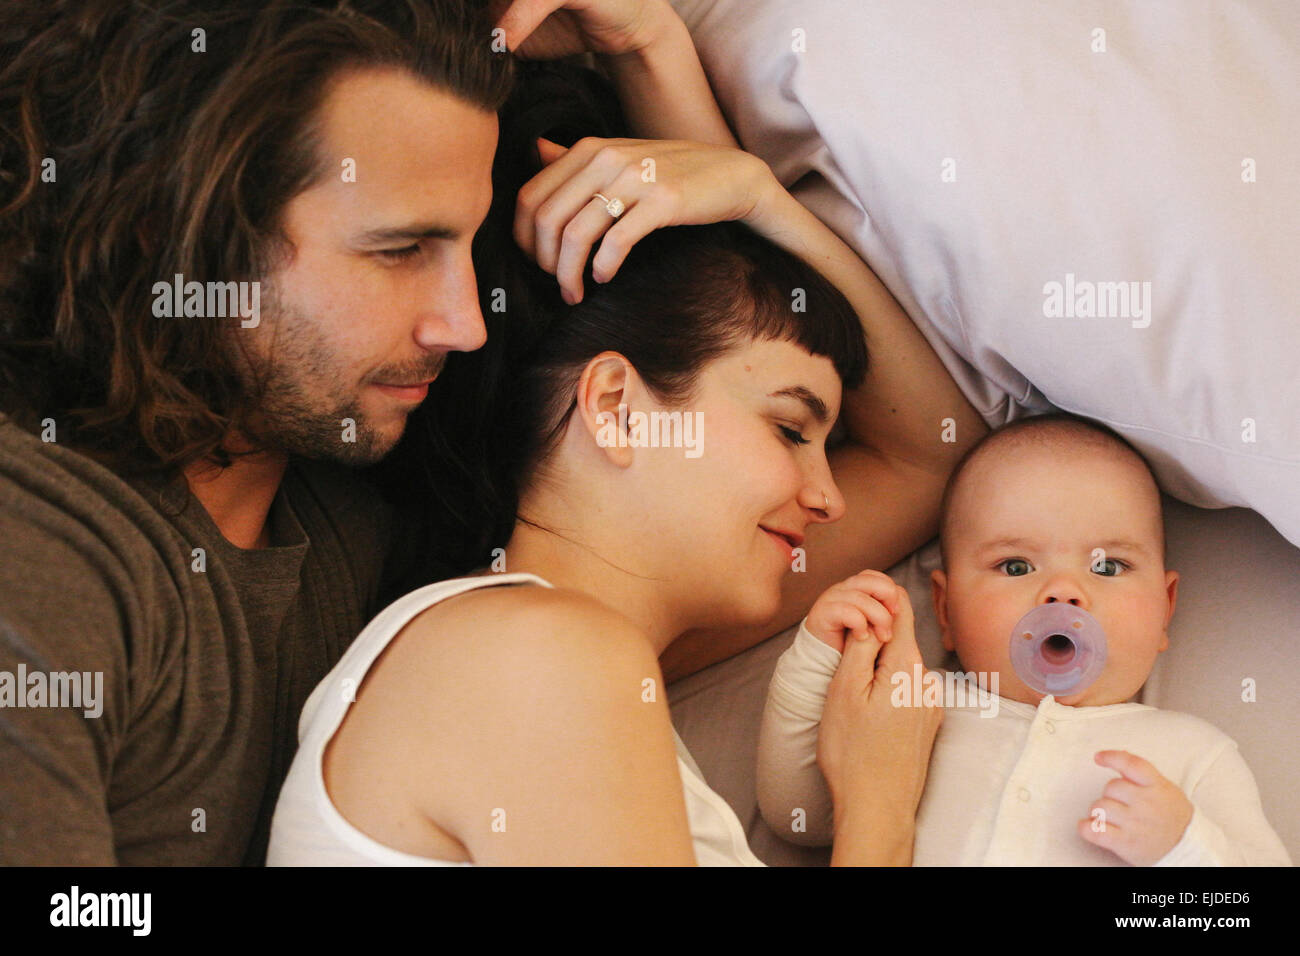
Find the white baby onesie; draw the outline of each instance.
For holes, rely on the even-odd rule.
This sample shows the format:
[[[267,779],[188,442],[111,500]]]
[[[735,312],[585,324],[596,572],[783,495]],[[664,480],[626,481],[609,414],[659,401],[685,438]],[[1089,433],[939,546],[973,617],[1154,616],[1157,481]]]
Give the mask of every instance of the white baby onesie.
[[[1287,851],[1264,817],[1255,781],[1232,739],[1200,718],[1133,703],[1079,707],[1064,706],[1048,695],[1037,707],[980,691],[963,706],[948,706],[936,740],[918,813],[913,863],[919,866],[988,865],[1127,865],[1121,858],[1080,838],[1076,826],[1116,773],[1093,762],[1095,752],[1108,749],[1126,750],[1151,762],[1161,774],[1179,786],[1194,805],[1194,814],[1180,841],[1156,866],[1290,866]],[[833,807],[816,761],[817,732],[829,684],[841,656],[802,626],[793,644],[779,661],[770,686],[760,737],[757,786],[763,817],[779,834],[793,842],[820,846],[830,842]]]

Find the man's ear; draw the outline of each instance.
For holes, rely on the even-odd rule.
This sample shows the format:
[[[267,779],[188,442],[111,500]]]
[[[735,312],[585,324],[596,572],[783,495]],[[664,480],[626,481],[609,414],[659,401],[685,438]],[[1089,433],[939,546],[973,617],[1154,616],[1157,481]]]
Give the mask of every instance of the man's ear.
[[[946,651],[955,651],[955,646],[950,634],[946,600],[947,591],[946,584],[946,573],[941,569],[934,569],[931,575],[932,595],[937,621],[941,631],[943,645]]]
[[[1177,601],[1178,588],[1180,577],[1178,571],[1166,571],[1166,586],[1169,605],[1165,623],[1165,629],[1158,650],[1162,652],[1169,647],[1168,627],[1174,613]]]
[[[620,406],[626,407],[628,390],[636,373],[625,357],[616,352],[606,351],[592,358],[585,367],[576,388],[577,410],[583,431],[590,436],[595,446],[612,463],[620,467],[631,465],[633,451],[623,431],[626,416],[620,414]]]

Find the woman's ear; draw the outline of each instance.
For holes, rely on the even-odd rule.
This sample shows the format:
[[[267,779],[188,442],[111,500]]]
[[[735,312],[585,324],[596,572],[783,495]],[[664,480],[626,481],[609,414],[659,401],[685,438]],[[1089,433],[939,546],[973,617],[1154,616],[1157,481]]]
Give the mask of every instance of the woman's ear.
[[[937,621],[941,631],[943,645],[946,651],[954,651],[955,647],[950,632],[946,600],[947,593],[946,584],[946,573],[941,569],[934,569],[931,575],[932,595]]]
[[[597,448],[614,464],[624,468],[631,464],[633,452],[626,435],[628,391],[636,372],[626,358],[617,352],[606,351],[592,358],[585,367],[576,388],[577,409],[584,432],[591,435]]]

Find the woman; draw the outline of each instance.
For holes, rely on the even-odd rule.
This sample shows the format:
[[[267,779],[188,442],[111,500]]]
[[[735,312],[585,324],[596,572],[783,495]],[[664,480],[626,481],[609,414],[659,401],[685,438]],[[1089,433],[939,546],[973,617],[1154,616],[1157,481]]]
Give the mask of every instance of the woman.
[[[513,236],[564,289],[499,248],[484,255],[485,315],[500,315],[505,329],[489,330],[489,348],[449,365],[427,405],[451,440],[430,494],[447,494],[453,472],[467,478],[449,504],[471,518],[425,550],[469,555],[473,574],[413,590],[373,621],[307,704],[302,745],[275,812],[270,863],[756,864],[733,813],[699,776],[670,724],[659,657],[687,641],[674,668],[682,673],[735,652],[799,619],[819,591],[865,566],[887,566],[931,536],[941,485],[954,459],[983,429],[931,352],[871,272],[779,186],[762,163],[732,148],[678,142],[584,139],[570,149],[539,143],[544,168],[519,191]],[[871,682],[875,668],[911,670],[917,649],[890,643],[877,660],[851,645],[828,703],[819,756],[837,807],[835,863],[905,863],[938,711],[892,708]],[[635,431],[635,415],[673,415],[696,423],[696,448],[658,446]],[[502,148],[498,193],[510,220],[520,149]],[[838,415],[849,438],[828,460],[826,447]],[[957,421],[958,443],[938,440],[943,418]],[[517,116],[502,122],[510,137],[532,140]],[[890,728],[889,733],[853,734],[867,718]],[[655,230],[732,219],[745,225]],[[865,378],[864,330],[874,352]],[[619,198],[627,211],[615,217],[607,198]],[[586,252],[603,236],[589,269]]]

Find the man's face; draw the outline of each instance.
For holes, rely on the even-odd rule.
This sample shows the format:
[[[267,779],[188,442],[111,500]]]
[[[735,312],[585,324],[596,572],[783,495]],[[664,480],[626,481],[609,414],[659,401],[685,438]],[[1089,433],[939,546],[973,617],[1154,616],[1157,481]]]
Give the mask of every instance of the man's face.
[[[497,117],[396,69],[349,72],[335,80],[320,110],[318,155],[325,171],[320,181],[289,201],[283,225],[293,251],[262,279],[262,322],[255,328],[234,330],[243,352],[267,383],[263,398],[244,430],[266,448],[360,466],[378,461],[393,448],[449,352],[477,350],[486,340],[471,260],[471,243],[491,201],[491,166],[497,138]]]

